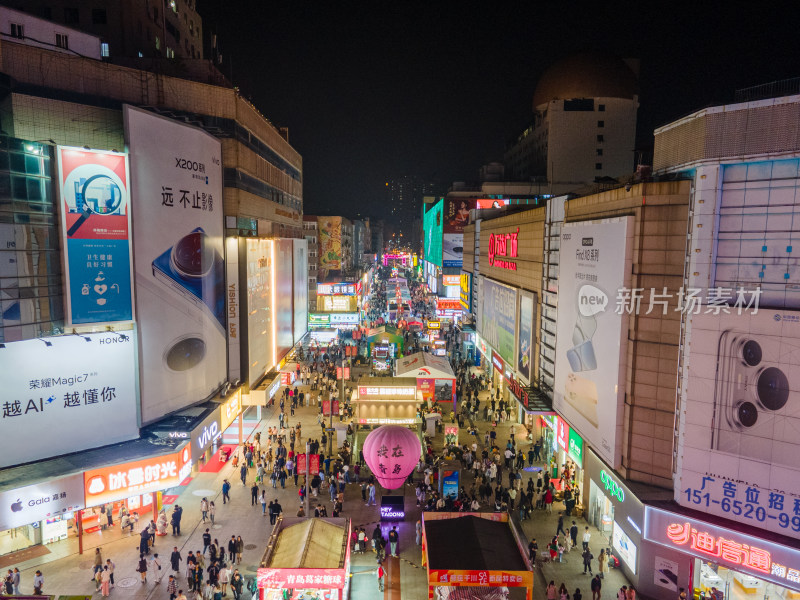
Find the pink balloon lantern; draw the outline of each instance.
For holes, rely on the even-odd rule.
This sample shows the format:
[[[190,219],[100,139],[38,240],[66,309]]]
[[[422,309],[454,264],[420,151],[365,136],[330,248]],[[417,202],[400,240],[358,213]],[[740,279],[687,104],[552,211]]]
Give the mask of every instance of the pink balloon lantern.
[[[417,436],[410,430],[404,426],[386,425],[373,431],[367,436],[362,449],[365,460],[380,484],[386,489],[395,489],[402,486],[406,478],[413,470],[419,461],[421,453],[421,445]]]

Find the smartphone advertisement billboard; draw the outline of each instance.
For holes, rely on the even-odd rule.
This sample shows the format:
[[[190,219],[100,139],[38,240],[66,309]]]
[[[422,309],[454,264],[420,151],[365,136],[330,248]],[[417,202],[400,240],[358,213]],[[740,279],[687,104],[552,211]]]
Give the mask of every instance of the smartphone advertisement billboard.
[[[561,237],[554,399],[554,407],[592,446],[604,460],[615,467],[619,464],[622,437],[625,359],[627,332],[627,318],[614,309],[619,290],[629,287],[633,239],[632,216],[613,219],[564,224]]]
[[[294,278],[293,265],[293,239],[279,239],[274,241],[276,253],[275,257],[276,307],[277,337],[277,347],[278,353],[276,358],[278,362],[292,347],[294,342],[293,319],[293,282]]]
[[[725,306],[717,313],[691,314],[691,329],[687,340],[688,360],[685,369],[685,395],[681,438],[679,442],[678,484],[675,489],[676,501],[685,506],[792,537],[800,539],[800,364],[800,312],[769,309],[745,310]]]
[[[130,183],[127,155],[120,153],[59,146],[57,150],[59,177],[61,220],[65,267],[66,325],[91,324],[120,321],[129,321],[133,319],[130,222]]]
[[[127,142],[130,150],[132,176],[136,297],[137,315],[140,333],[141,397],[142,422],[148,423],[175,411],[204,400],[217,390],[226,378],[226,279],[223,242],[221,144],[217,139],[203,131],[126,105],[123,112]]]
[[[438,200],[424,215],[423,223],[424,227],[424,259],[431,264],[442,267],[442,247],[443,225],[443,200]]]
[[[3,392],[0,432],[3,442],[3,451],[0,455],[0,468],[107,445],[137,438],[139,433],[136,402],[135,341],[132,333],[103,333],[69,335],[6,343],[1,351],[0,388]]]
[[[447,198],[444,200],[443,217],[442,266],[460,268],[463,263],[463,235],[464,227],[469,224],[469,210],[476,208],[476,198]]]
[[[308,244],[307,240],[293,239],[293,249],[294,253],[293,264],[294,279],[293,286],[294,317],[293,321],[294,335],[294,343],[298,343],[308,330]]]
[[[480,284],[479,288],[478,309],[481,317],[478,321],[478,332],[487,343],[492,346],[505,361],[510,364],[515,364],[515,349],[516,330],[515,323],[517,316],[517,290],[479,275]]]

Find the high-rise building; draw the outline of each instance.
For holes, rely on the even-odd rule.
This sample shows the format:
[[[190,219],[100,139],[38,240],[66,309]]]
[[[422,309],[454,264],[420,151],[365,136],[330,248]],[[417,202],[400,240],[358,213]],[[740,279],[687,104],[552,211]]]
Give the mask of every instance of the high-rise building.
[[[510,181],[536,181],[543,184],[542,193],[557,194],[570,192],[604,178],[615,178],[633,173],[634,167],[634,150],[638,101],[638,65],[636,61],[624,61],[614,56],[591,54],[579,54],[560,61],[548,69],[539,80],[533,98],[533,118],[529,126],[508,145],[505,155],[505,178]]]
[[[385,182],[386,199],[394,228],[395,237],[410,240],[412,236],[413,222],[419,216],[424,196],[435,194],[438,187],[435,183],[423,180],[413,175],[405,175]]]
[[[103,47],[103,56],[112,58],[168,58],[203,59],[203,26],[202,19],[196,10],[196,0],[3,0],[4,5],[32,14],[55,23],[93,34],[99,38]]]

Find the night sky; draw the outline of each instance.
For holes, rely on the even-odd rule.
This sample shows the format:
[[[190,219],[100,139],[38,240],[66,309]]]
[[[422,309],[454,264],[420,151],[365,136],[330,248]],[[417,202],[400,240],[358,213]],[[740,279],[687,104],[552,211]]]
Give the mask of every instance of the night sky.
[[[626,3],[594,2],[589,9],[580,3],[530,1],[523,3],[413,3],[235,0],[197,0],[205,28],[217,31],[227,74],[274,124],[289,127],[291,143],[304,158],[304,204],[306,213],[381,215],[380,200],[385,179],[410,173],[442,184],[476,180],[480,164],[501,159],[506,142],[521,132],[531,117],[531,100],[539,75],[556,60],[581,51],[601,51],[641,59],[638,147],[651,148],[653,128],[707,105],[732,101],[736,89],[800,75],[800,6],[795,2],[763,2]]]

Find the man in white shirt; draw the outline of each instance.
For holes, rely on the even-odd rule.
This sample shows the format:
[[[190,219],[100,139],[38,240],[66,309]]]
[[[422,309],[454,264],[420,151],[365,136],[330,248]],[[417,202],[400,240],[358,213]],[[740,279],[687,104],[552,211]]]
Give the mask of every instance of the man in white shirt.
[[[585,532],[582,538],[582,545],[584,552],[588,549],[591,536],[588,526],[586,527],[585,528]]]

